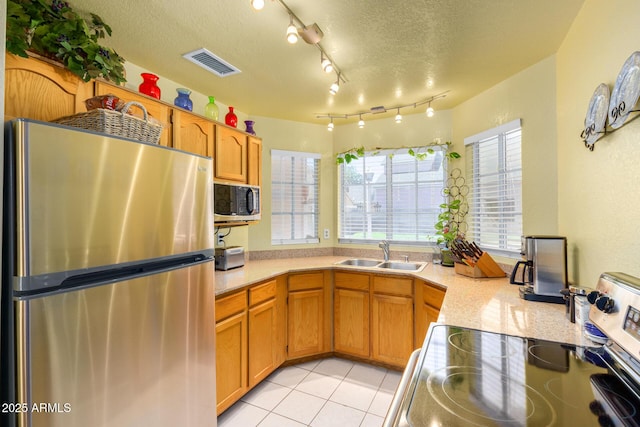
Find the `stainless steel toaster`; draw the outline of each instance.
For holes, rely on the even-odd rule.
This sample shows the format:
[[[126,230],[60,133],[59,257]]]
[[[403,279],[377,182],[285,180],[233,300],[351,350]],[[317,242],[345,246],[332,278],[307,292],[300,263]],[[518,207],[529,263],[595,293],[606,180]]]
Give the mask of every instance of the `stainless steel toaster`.
[[[215,248],[215,270],[227,270],[244,266],[244,248],[240,246],[231,246],[233,247],[219,248]]]

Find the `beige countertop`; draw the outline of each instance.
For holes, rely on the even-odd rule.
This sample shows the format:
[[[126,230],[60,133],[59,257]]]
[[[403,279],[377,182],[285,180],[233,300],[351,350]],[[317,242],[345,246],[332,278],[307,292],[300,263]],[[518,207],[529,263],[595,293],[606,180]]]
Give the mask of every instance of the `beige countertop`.
[[[439,323],[525,337],[548,340],[580,345],[594,345],[591,341],[583,337],[578,326],[567,319],[565,305],[528,301],[521,299],[518,292],[518,286],[509,284],[508,278],[490,279],[475,279],[456,274],[453,269],[430,263],[419,273],[393,270],[388,273],[412,276],[440,285],[447,290],[438,319]],[[315,257],[248,261],[244,267],[227,271],[215,271],[216,295],[221,295],[261,281],[269,279],[285,273],[316,269],[335,268],[383,273],[380,269],[372,268],[336,266],[335,263],[348,258],[343,256]]]

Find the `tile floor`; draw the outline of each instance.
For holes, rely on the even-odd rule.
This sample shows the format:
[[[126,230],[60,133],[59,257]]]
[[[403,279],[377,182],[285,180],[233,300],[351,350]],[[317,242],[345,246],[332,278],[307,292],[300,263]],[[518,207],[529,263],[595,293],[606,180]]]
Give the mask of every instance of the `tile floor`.
[[[323,427],[374,427],[381,426],[386,413],[402,373],[361,363],[338,358],[329,358],[280,368],[221,415],[218,419],[218,427],[298,427],[302,426]]]

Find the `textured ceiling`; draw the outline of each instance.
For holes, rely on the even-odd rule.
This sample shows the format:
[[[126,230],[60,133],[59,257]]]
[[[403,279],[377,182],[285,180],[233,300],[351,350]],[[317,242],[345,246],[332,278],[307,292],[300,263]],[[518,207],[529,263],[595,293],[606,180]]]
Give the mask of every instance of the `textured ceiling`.
[[[406,0],[402,2],[375,0],[326,0],[320,1],[284,0],[293,12],[307,25],[317,23],[324,33],[321,45],[337,63],[347,80],[336,95],[331,96],[327,90],[337,75],[321,72],[319,49],[300,40],[295,46],[285,42],[285,31],[289,21],[287,13],[277,0],[267,0],[263,11],[254,11],[247,0],[156,0],[142,1],[120,0],[75,0],[70,2],[77,11],[91,11],[101,16],[112,28],[113,34],[106,42],[129,61],[193,90],[209,95],[252,116],[264,116],[297,121],[327,123],[327,119],[316,119],[317,114],[349,114],[368,111],[373,107],[382,105],[388,108],[417,102],[446,91],[447,96],[432,103],[437,110],[451,108],[556,52],[584,0]],[[203,47],[242,70],[240,74],[221,78],[182,58],[182,54]],[[422,108],[403,110],[403,114],[422,112]],[[140,77],[128,76],[133,83]]]

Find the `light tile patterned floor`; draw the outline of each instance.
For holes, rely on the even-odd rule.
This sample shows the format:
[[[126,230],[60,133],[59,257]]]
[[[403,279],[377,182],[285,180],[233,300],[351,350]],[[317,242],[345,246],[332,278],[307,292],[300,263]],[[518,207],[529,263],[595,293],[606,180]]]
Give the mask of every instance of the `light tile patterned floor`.
[[[401,376],[401,372],[393,371],[382,368],[338,358],[329,358],[322,360],[304,363],[279,369],[218,418],[218,427],[300,427],[304,426],[319,427],[377,427],[381,425]]]

